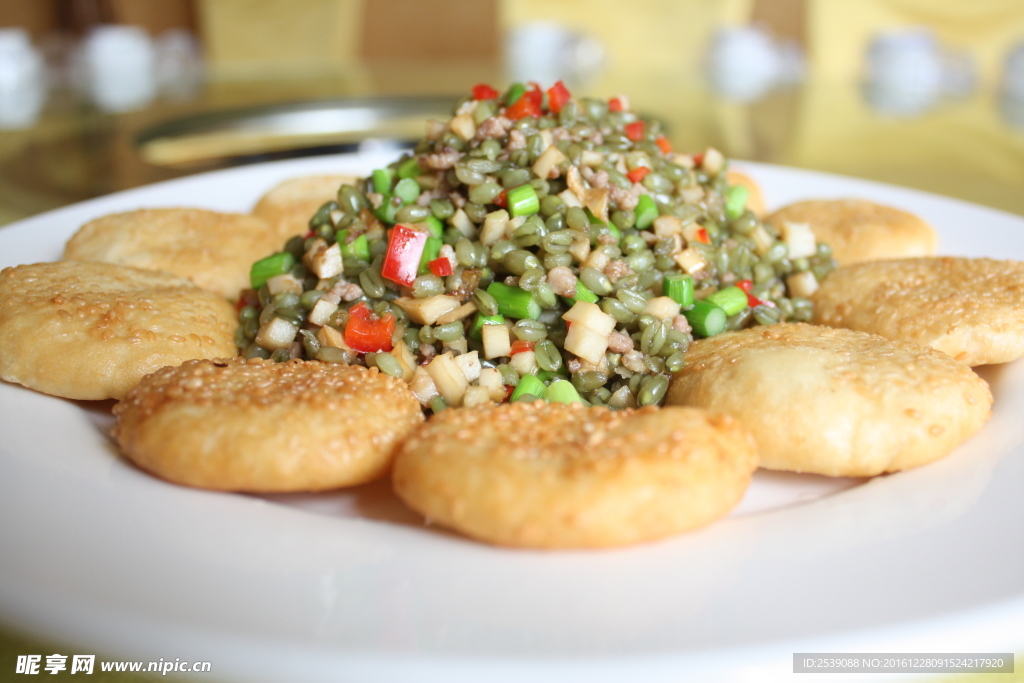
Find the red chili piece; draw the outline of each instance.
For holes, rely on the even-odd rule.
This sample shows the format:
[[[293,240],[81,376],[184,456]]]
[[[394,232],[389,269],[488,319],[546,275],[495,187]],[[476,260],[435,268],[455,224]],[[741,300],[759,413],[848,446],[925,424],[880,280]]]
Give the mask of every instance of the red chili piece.
[[[400,285],[411,286],[417,275],[419,265],[428,235],[427,233],[418,231],[399,223],[392,229],[387,250],[381,271],[382,276]]]
[[[752,280],[747,279],[736,282],[736,286],[745,292],[747,296],[748,304],[751,308],[765,303],[751,293],[753,285]]]
[[[701,166],[703,161],[704,155],[703,153],[697,153],[691,156],[696,167]]]
[[[439,277],[445,277],[453,274],[453,269],[450,260],[445,257],[440,257],[429,262],[428,267],[431,273]]]
[[[630,181],[634,183],[638,183],[642,181],[645,176],[651,171],[648,167],[639,166],[626,174]]]
[[[363,353],[386,351],[391,351],[393,347],[391,337],[394,332],[396,324],[394,316],[390,313],[381,318],[373,314],[363,301],[349,309],[349,319],[346,325],[344,335],[345,342],[354,350]]]
[[[610,112],[620,112],[624,109],[621,100],[617,97],[612,97],[608,103],[608,107]]]
[[[502,208],[507,208],[507,190],[502,190],[499,194],[494,200],[494,204]]]
[[[658,146],[664,154],[672,154],[674,150],[669,140],[664,136],[659,136],[655,141]]]
[[[547,91],[548,97],[548,105],[551,112],[556,114],[560,112],[562,108],[571,98],[571,94],[564,85],[563,81],[559,80]]]
[[[628,139],[635,142],[639,141],[644,137],[645,129],[645,125],[644,121],[636,121],[625,125],[624,130]]]
[[[696,232],[697,240],[705,244],[710,244],[711,242],[710,238],[707,232],[706,228],[700,227]]]
[[[531,89],[527,91],[513,104],[506,108],[505,112],[505,116],[513,120],[517,120],[529,116],[539,118],[542,114],[541,104],[543,95],[539,88],[534,84]]]
[[[474,86],[472,90],[474,100],[484,100],[497,99],[500,93],[492,87],[486,84],[479,84]]]
[[[535,342],[516,340],[511,344],[510,357],[522,352],[533,351],[535,347]]]

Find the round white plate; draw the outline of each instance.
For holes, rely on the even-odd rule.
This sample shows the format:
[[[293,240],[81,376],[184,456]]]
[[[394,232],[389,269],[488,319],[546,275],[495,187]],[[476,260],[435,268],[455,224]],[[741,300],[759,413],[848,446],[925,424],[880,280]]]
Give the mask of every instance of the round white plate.
[[[1024,363],[980,369],[997,398],[991,423],[946,459],[918,470],[864,481],[759,473],[743,504],[727,519],[695,533],[632,548],[592,552],[533,552],[493,548],[429,527],[390,496],[386,483],[326,495],[257,497],[190,490],[149,477],[122,461],[105,435],[110,409],[47,397],[14,385],[0,383],[0,614],[11,626],[123,659],[211,661],[211,681],[363,681],[680,680],[685,676],[714,681],[789,679],[795,652],[1005,652],[1024,648],[1024,411]],[[388,160],[365,155],[316,158],[246,167],[172,181],[104,197],[31,218],[0,230],[0,266],[59,259],[63,243],[84,221],[111,212],[154,206],[191,206],[246,212],[263,192],[284,178],[320,172],[363,172]],[[942,253],[1024,259],[1024,219],[967,203],[866,181],[746,163],[773,206],[801,198],[858,196],[912,210],[939,228]]]

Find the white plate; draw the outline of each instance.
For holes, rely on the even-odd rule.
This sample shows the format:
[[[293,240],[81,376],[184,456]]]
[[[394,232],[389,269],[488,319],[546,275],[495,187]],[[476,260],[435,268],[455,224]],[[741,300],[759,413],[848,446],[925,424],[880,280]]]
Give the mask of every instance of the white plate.
[[[165,484],[122,462],[103,432],[110,413],[2,383],[0,387],[0,612],[11,626],[80,645],[79,649],[141,660],[203,660],[212,662],[212,680],[276,681],[353,680],[363,681],[680,680],[685,673],[707,681],[788,679],[794,652],[997,652],[1024,648],[1024,422],[1024,363],[981,369],[996,395],[994,416],[984,430],[945,459],[921,469],[864,482],[760,473],[741,507],[727,519],[698,532],[643,546],[600,552],[530,552],[492,548],[425,526],[378,485],[328,495],[260,497],[203,492]],[[361,172],[384,162],[382,158],[339,156],[253,166],[181,179],[104,197],[29,219],[0,230],[0,266],[59,259],[63,243],[84,221],[103,214],[147,206],[189,206],[245,211],[278,180],[318,171]],[[913,210],[940,229],[943,253],[1024,259],[1024,218],[933,195],[830,175],[748,164],[774,206],[800,198],[859,196]]]

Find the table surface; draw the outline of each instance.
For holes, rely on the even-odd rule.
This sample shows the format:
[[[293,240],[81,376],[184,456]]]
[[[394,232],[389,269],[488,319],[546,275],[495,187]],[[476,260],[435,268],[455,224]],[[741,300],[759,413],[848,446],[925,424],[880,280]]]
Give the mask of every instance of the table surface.
[[[700,77],[684,73],[611,74],[573,89],[576,94],[602,96],[628,92],[634,108],[664,121],[676,149],[697,151],[712,145],[730,157],[812,169],[882,181],[951,196],[1024,215],[1024,103],[1010,101],[992,88],[980,87],[968,97],[938,100],[921,113],[887,113],[872,105],[859,83],[814,82],[775,91],[753,103],[735,102],[714,94]],[[141,132],[182,117],[264,105],[356,97],[432,95],[457,99],[471,83],[504,82],[496,67],[457,64],[442,70],[404,65],[345,76],[237,83],[209,83],[188,99],[158,101],[143,110],[120,114],[104,114],[66,94],[54,96],[40,121],[30,129],[0,131],[0,225],[95,196],[235,163],[221,159],[178,160],[174,163],[151,163],[136,142]],[[69,649],[12,631],[0,632],[0,676],[7,677],[18,654],[49,654]],[[151,675],[97,674],[97,680],[151,681]],[[245,154],[248,161],[282,157],[277,139],[272,152]],[[938,680],[976,681],[984,678],[952,676]],[[1024,672],[999,679],[1024,681]],[[339,141],[319,140],[324,149]]]

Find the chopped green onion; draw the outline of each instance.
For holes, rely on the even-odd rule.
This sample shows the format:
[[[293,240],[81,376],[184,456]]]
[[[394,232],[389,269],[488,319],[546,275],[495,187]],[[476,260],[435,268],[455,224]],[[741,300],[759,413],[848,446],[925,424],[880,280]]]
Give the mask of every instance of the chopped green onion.
[[[414,178],[422,173],[418,160],[414,155],[405,159],[400,162],[397,169],[397,175],[399,179]]]
[[[564,379],[560,379],[553,382],[547,387],[544,398],[549,402],[572,403],[582,403],[582,400],[572,383]]]
[[[471,327],[469,333],[470,338],[476,339],[478,340],[482,338],[482,328],[484,325],[495,324],[504,324],[504,318],[502,315],[486,316],[481,314],[477,314]]]
[[[520,401],[523,395],[529,394],[539,399],[543,399],[547,388],[540,379],[533,375],[526,375],[521,377],[517,386],[510,398],[510,402],[515,402]]]
[[[725,211],[727,219],[731,221],[734,220],[744,213],[749,196],[749,192],[748,188],[739,185],[729,186],[726,192],[725,201]]]
[[[683,313],[697,336],[709,337],[724,331],[726,327],[727,317],[726,312],[719,306],[706,300],[697,300],[692,308]]]
[[[540,315],[542,310],[540,304],[536,302],[532,293],[515,286],[511,286],[498,282],[493,282],[488,286],[486,291],[494,297],[497,302],[499,314],[516,319],[537,319]]]
[[[421,189],[418,183],[412,178],[405,178],[400,180],[396,185],[393,194],[401,199],[405,205],[413,202],[420,196]]]
[[[746,308],[748,304],[748,299],[746,293],[740,288],[736,286],[732,286],[720,290],[706,297],[706,300],[721,307],[725,312],[727,316],[735,315]]]
[[[666,276],[663,281],[663,294],[680,304],[683,308],[687,308],[693,305],[695,300],[694,295],[694,285],[693,278],[689,275],[681,274]]]
[[[385,200],[374,212],[374,213],[378,219],[387,223],[392,224],[396,222],[395,216],[399,208],[386,197]]]
[[[572,297],[563,297],[563,299],[570,307],[578,301],[582,301],[590,303],[594,303],[598,302],[599,298],[596,294],[585,285],[583,284],[582,280],[577,279],[576,286],[576,294]]]
[[[442,238],[444,231],[444,224],[436,217],[430,214],[426,220],[427,229],[431,237]]]
[[[530,184],[524,184],[507,191],[506,195],[508,208],[510,215],[514,217],[519,216],[525,216],[535,214],[539,211],[540,205],[535,189]]]
[[[342,256],[355,257],[367,261],[371,260],[367,238],[365,234],[361,234],[349,243],[348,239],[350,231],[347,228],[336,232],[336,242],[339,244]]]
[[[269,278],[288,273],[295,264],[295,258],[290,252],[280,252],[264,258],[254,263],[251,268],[250,273],[250,282],[253,289],[258,289],[264,285]]]
[[[390,195],[393,178],[393,171],[389,168],[382,168],[373,170],[371,177],[372,184],[375,192],[384,195]]]
[[[659,215],[659,211],[656,204],[650,195],[644,194],[639,197],[638,202],[634,210],[635,214],[635,225],[637,229],[647,229]]]
[[[605,222],[596,217],[589,208],[585,208],[585,213],[591,224],[596,224],[607,227],[611,235],[615,237],[617,241],[621,241],[622,236],[620,231],[617,226],[610,222]]]
[[[438,258],[440,250],[443,245],[443,240],[439,237],[429,236],[426,240],[418,268],[418,274],[429,272],[429,262]]]
[[[527,90],[523,84],[519,83],[513,83],[507,92],[505,102],[505,106],[510,106],[520,99],[520,98]]]

